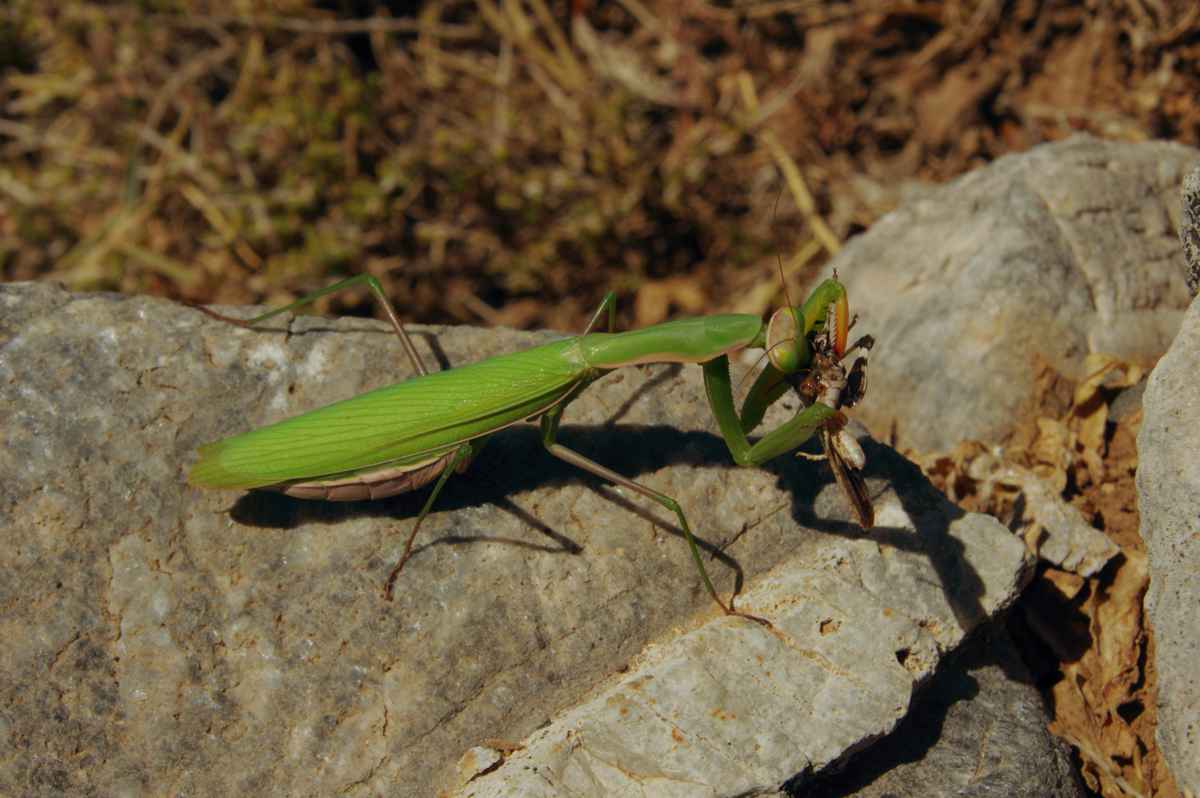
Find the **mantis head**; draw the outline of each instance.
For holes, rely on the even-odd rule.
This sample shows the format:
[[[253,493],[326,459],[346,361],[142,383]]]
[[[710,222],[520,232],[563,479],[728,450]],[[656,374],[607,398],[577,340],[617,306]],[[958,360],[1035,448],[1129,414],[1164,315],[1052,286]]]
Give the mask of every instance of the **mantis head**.
[[[818,334],[823,334],[836,357],[840,358],[845,352],[850,320],[846,288],[837,280],[836,276],[826,280],[817,287],[801,307],[784,307],[774,313],[767,324],[766,341],[768,357],[773,367],[785,374],[794,374],[809,367],[814,356],[813,341]]]

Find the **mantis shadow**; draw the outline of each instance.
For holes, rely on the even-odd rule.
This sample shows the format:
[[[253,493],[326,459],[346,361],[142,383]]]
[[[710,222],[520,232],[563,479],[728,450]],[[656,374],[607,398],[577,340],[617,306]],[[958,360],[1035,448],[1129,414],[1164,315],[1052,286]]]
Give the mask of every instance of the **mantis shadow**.
[[[966,516],[966,512],[948,500],[925,476],[917,465],[886,446],[872,442],[866,449],[870,469],[876,473],[885,473],[896,496],[908,517],[912,519],[915,530],[882,527],[872,536],[881,543],[899,550],[916,552],[926,557],[937,574],[938,582],[959,625],[966,630],[972,630],[988,617],[983,604],[985,586],[981,577],[966,557],[965,544],[951,533],[951,526]]]
[[[465,474],[451,476],[435,503],[434,512],[446,513],[492,505],[518,518],[521,523],[538,531],[550,542],[538,543],[530,540],[484,534],[471,535],[451,534],[417,542],[412,556],[435,546],[498,542],[540,552],[579,554],[584,548],[514,502],[512,498],[539,488],[551,488],[589,482],[608,500],[682,540],[684,533],[661,507],[646,499],[622,497],[609,483],[553,457],[545,449],[537,426],[520,425],[499,431]],[[722,439],[705,432],[684,432],[672,427],[623,425],[613,429],[566,424],[559,429],[559,442],[637,481],[640,475],[678,464],[734,468]],[[331,502],[303,500],[272,492],[256,491],[243,494],[229,511],[236,522],[260,528],[292,529],[304,524],[333,524],[357,518],[384,518],[407,524],[414,522],[428,496],[429,487],[419,491],[375,501]],[[694,529],[699,548],[736,572],[740,586],[742,570],[738,563]]]
[[[864,473],[874,496],[891,489],[915,523],[915,528],[877,526],[867,532],[849,520],[839,493],[837,505],[819,499],[834,481],[826,464],[784,455],[759,468],[774,475],[780,487],[791,496],[791,517],[799,526],[850,539],[870,538],[882,545],[928,557],[954,614],[963,628],[971,629],[987,616],[982,603],[983,581],[964,558],[964,545],[950,534],[950,523],[965,515],[930,484],[917,467],[888,447],[863,438],[868,463]],[[535,489],[590,482],[610,501],[682,540],[684,535],[668,512],[647,499],[622,497],[610,484],[548,455],[536,426],[520,425],[499,431],[466,473],[450,477],[433,510],[443,514],[492,504],[541,533],[542,541],[484,534],[451,534],[418,540],[413,557],[435,546],[498,542],[545,553],[580,554],[584,548],[512,500]],[[671,465],[735,469],[724,441],[713,433],[662,426],[621,425],[614,427],[563,425],[558,441],[634,480]],[[250,492],[239,498],[229,512],[235,521],[250,526],[290,530],[303,524],[334,524],[356,518],[387,519],[398,523],[397,539],[402,540],[428,496],[428,489],[376,501],[346,502],[307,501],[269,492]],[[746,527],[731,540],[715,542],[705,537],[712,529],[696,522],[695,507],[686,507],[698,545],[706,555],[734,571],[740,588],[743,567],[726,549],[741,535],[754,533]],[[902,662],[908,652],[898,651],[895,656]]]

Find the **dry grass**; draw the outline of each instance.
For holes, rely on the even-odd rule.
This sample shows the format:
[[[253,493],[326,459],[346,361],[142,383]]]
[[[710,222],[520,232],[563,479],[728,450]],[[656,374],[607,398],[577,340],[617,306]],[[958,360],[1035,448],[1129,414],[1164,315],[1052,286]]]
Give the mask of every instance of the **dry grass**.
[[[155,293],[199,301],[276,302],[365,269],[382,278],[405,318],[576,328],[606,289],[618,290],[626,323],[650,323],[672,313],[764,309],[777,300],[773,269],[778,253],[797,253],[788,271],[807,280],[839,242],[897,204],[910,181],[943,180],[1002,154],[1085,129],[1108,137],[1197,139],[1197,6],[1190,2],[948,2],[572,3],[495,0],[429,2],[410,14],[362,2],[242,4],[254,15],[230,15],[229,4],[191,0],[116,3],[18,0],[0,12],[0,275],[7,280],[51,277],[76,288]],[[326,310],[363,312],[369,300],[353,296]]]

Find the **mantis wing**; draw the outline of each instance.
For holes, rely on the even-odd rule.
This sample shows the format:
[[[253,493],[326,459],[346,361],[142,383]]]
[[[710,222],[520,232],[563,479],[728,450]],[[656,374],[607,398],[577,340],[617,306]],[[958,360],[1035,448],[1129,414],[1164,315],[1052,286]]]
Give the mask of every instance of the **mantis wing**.
[[[400,465],[429,461],[463,442],[539,414],[563,399],[576,386],[588,367],[579,359],[577,339],[567,339],[522,352],[505,355],[398,383],[262,428],[200,447],[200,458],[189,474],[190,483],[206,487],[251,489],[296,480],[322,478],[370,470],[385,465]]]

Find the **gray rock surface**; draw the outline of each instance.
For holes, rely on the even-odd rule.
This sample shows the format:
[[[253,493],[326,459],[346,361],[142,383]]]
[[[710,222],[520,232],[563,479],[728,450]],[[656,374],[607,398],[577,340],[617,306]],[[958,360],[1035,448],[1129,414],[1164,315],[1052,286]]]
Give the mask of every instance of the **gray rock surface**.
[[[1174,343],[1152,372],[1143,399],[1144,417],[1138,438],[1139,464],[1137,478],[1141,536],[1147,545],[1152,578],[1145,605],[1155,635],[1158,682],[1158,742],[1179,787],[1200,795],[1200,634],[1200,417],[1200,299],[1194,300]]]
[[[1120,552],[1120,548],[1103,532],[1093,527],[1084,517],[1080,510],[1062,498],[1062,491],[1031,471],[1010,466],[1002,469],[994,478],[998,481],[1019,486],[1025,499],[1024,513],[1041,528],[1036,540],[1030,540],[1031,535],[1026,535],[1026,543],[1034,545],[1039,558],[1062,570],[1088,577],[1096,575]]]
[[[910,712],[893,732],[841,771],[792,793],[805,798],[898,798],[902,796],[961,798],[1071,798],[1088,795],[1071,761],[1069,746],[1053,737],[1047,729],[1043,700],[1002,624],[992,624],[983,629],[943,663]]]
[[[0,794],[264,794],[429,795],[454,783],[458,758],[473,747],[546,735],[572,713],[605,712],[594,696],[619,695],[657,746],[668,721],[698,753],[726,725],[734,729],[738,783],[766,785],[836,760],[884,734],[904,715],[914,690],[965,633],[1012,600],[1030,565],[1022,547],[997,523],[949,507],[912,466],[885,447],[867,442],[869,483],[877,499],[879,526],[867,535],[848,521],[848,509],[823,464],[784,458],[764,469],[735,469],[713,428],[696,368],[628,368],[598,383],[567,411],[563,441],[678,498],[699,531],[721,590],[729,591],[738,565],[751,589],[741,604],[777,621],[776,632],[719,616],[699,584],[683,541],[663,514],[544,455],[535,428],[521,426],[499,434],[466,477],[451,481],[389,603],[379,593],[424,495],[369,503],[306,502],[277,495],[196,491],[183,482],[198,445],[408,376],[396,341],[383,325],[361,320],[296,319],[269,333],[237,329],[168,302],[108,295],[71,295],[51,285],[0,285],[0,559],[4,641],[0,672]],[[464,363],[548,338],[499,330],[425,329],[417,342],[446,363]],[[637,739],[584,736],[590,753],[636,749]]]
[[[877,540],[821,541],[804,564],[793,563],[770,572],[749,591],[743,606],[774,621],[773,630],[720,618],[666,643],[651,646],[619,680],[533,734],[503,765],[471,781],[458,795],[469,798],[636,795],[727,796],[769,793],[786,781],[801,785],[805,774],[818,771],[873,742],[906,715],[915,686],[930,676],[937,662],[979,619],[977,607],[991,613],[1010,602],[1020,587],[1025,555],[1015,538],[998,535],[994,519],[976,514],[946,517],[944,505],[911,519],[898,505],[889,505],[883,525],[911,543],[940,527],[945,537],[935,548],[889,547]],[[946,591],[952,583],[966,589]]]
[[[1078,137],[1004,158],[941,187],[886,216],[864,234],[850,241],[835,263],[865,330],[883,332],[872,355],[872,392],[889,398],[863,407],[858,416],[877,436],[893,436],[898,445],[925,451],[946,451],[965,438],[994,442],[1004,438],[1032,398],[1034,358],[1040,356],[1064,374],[1079,379],[1087,352],[1105,352],[1148,363],[1165,351],[1190,300],[1177,232],[1180,225],[1179,194],[1184,175],[1200,156],[1195,149],[1169,143],[1121,143]]]

